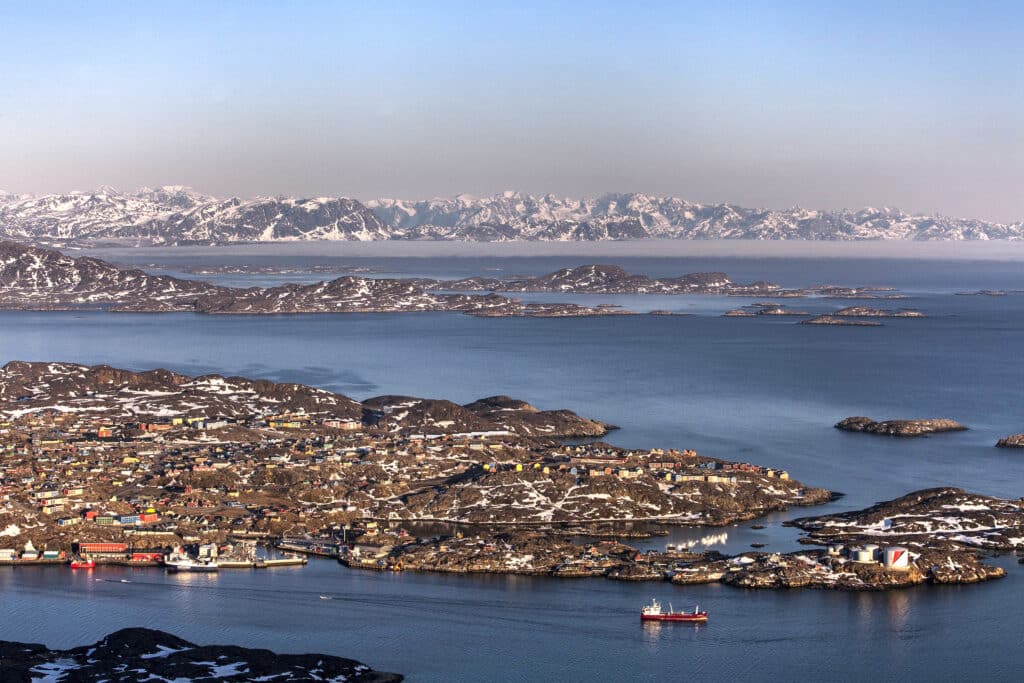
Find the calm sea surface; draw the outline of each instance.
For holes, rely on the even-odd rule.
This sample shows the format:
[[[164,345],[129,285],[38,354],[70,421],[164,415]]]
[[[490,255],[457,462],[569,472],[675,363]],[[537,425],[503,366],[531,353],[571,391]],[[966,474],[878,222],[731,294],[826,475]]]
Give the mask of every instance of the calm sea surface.
[[[361,398],[384,393],[441,397],[463,402],[503,392],[545,408],[563,407],[622,426],[608,440],[628,447],[671,446],[788,469],[798,479],[847,494],[835,504],[770,516],[767,528],[683,529],[639,545],[650,548],[678,539],[737,553],[757,541],[779,551],[795,550],[797,533],[779,524],[791,516],[863,507],[916,489],[947,484],[1006,497],[1024,496],[1024,455],[992,447],[999,437],[1024,430],[1024,295],[955,297],[954,291],[988,289],[1024,290],[1024,264],[1008,262],[823,259],[631,258],[601,259],[652,276],[721,269],[738,281],[769,279],[790,287],[820,283],[898,286],[912,298],[879,305],[916,307],[930,316],[922,320],[886,320],[881,328],[808,327],[786,318],[722,319],[719,313],[751,301],[718,297],[563,297],[558,300],[617,303],[637,311],[668,308],[693,316],[560,319],[480,319],[454,314],[227,317],[85,313],[0,313],[0,360],[65,360],[142,369],[164,367],[188,373],[217,372],[310,383]],[[158,570],[102,569],[87,575],[59,569],[0,568],[0,637],[65,646],[87,643],[116,628],[139,624],[165,629],[191,640],[340,654],[423,681],[763,679],[1019,679],[1023,648],[1024,568],[1007,556],[1008,578],[988,585],[918,589],[880,594],[744,591],[716,585],[690,588],[593,580],[361,573],[319,560],[302,569],[226,572],[214,577],[166,575]],[[567,257],[406,259],[249,255],[217,250],[183,256],[120,251],[120,263],[158,264],[161,272],[228,263],[343,266],[361,274],[445,277],[536,274],[595,260]],[[905,441],[838,432],[831,424],[854,414],[888,417],[952,417],[972,427],[966,432]],[[653,596],[687,608],[697,601],[713,615],[707,627],[640,626],[637,609]],[[245,285],[323,279],[324,275],[218,276],[220,282]],[[814,312],[836,309],[847,302],[795,299],[789,306]]]

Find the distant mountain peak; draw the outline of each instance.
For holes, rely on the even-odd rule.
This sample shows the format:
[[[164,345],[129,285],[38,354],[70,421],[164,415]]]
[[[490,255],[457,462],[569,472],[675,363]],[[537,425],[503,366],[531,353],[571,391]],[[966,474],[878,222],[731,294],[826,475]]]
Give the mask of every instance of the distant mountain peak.
[[[387,198],[365,202],[343,197],[298,198],[294,197],[215,198],[183,185],[168,185],[125,193],[109,187],[51,195],[0,194],[0,237],[47,244],[91,244],[114,241],[156,244],[175,244],[331,240],[336,241],[409,240],[488,241],[580,241],[658,239],[857,240],[955,240],[1024,239],[1024,222],[1006,224],[936,215],[915,215],[890,207],[826,211],[794,207],[787,209],[746,208],[727,203],[701,204],[676,197],[662,197],[639,192],[603,194],[595,197],[574,198],[527,194],[509,189],[485,198],[469,194],[415,201]]]

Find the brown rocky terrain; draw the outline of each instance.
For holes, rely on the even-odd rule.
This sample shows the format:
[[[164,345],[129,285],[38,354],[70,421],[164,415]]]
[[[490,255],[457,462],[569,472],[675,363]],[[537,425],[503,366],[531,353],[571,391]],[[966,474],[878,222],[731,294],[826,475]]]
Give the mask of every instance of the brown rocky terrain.
[[[6,683],[30,683],[34,681],[106,681],[110,683],[135,683],[146,680],[163,681],[227,681],[231,682],[280,680],[297,681],[348,681],[352,683],[396,683],[404,679],[401,675],[375,671],[358,661],[322,654],[279,654],[266,650],[216,645],[199,646],[167,633],[145,628],[127,628],[108,635],[93,645],[64,650],[53,650],[44,645],[0,641],[0,678]]]
[[[502,396],[485,398],[463,407],[448,401],[407,397],[381,396],[360,403],[348,397],[306,385],[212,375],[192,377],[161,369],[137,372],[102,365],[92,366],[64,363],[11,361],[0,369],[0,416],[12,417],[45,411],[87,413],[103,417],[146,421],[188,416],[239,419],[262,415],[299,413],[315,419],[328,418],[359,421],[368,428],[378,426],[392,432],[450,433],[504,431],[524,436],[565,437],[600,436],[615,427],[565,410],[542,411],[525,402]]]
[[[1024,448],[1024,434],[1014,434],[1001,439],[997,442],[996,446],[1002,448]]]
[[[916,547],[934,546],[949,543],[963,547],[996,550],[1012,550],[1024,545],[1024,505],[1021,500],[1010,500],[970,493],[954,486],[920,490],[858,511],[796,519],[791,524],[808,532],[810,541],[821,544],[840,543],[890,543]]]
[[[867,417],[858,416],[845,418],[835,425],[837,429],[854,432],[862,432],[881,435],[908,437],[951,431],[965,431],[967,427],[951,419],[943,418],[921,419],[898,419],[879,422]]]

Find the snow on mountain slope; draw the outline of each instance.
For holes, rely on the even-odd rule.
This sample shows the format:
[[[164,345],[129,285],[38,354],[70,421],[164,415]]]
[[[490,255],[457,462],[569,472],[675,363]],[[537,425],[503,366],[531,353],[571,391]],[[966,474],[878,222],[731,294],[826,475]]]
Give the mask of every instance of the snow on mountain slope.
[[[293,198],[217,199],[181,186],[168,186],[127,194],[106,187],[93,192],[35,196],[0,193],[0,237],[47,244],[86,244],[112,240],[154,244],[213,243],[318,240],[361,241],[381,240],[546,241],[583,241],[661,238],[665,239],[954,240],[1024,239],[1024,222],[1002,224],[976,220],[909,214],[892,208],[827,211],[794,208],[781,210],[751,209],[728,204],[699,204],[673,197],[659,197],[640,193],[608,194],[595,198],[574,199],[506,192],[482,199],[469,195],[418,201],[383,199],[363,203],[351,198]]]

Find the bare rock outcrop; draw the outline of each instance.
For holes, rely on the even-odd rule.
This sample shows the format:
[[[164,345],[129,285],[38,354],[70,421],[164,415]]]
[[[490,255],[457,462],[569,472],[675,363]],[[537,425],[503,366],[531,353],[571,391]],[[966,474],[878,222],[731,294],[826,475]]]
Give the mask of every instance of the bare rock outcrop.
[[[951,419],[945,418],[915,419],[896,419],[884,421],[876,421],[871,418],[860,416],[846,418],[836,424],[835,428],[846,431],[859,432],[882,435],[909,437],[935,433],[955,431],[965,431],[967,427]]]

